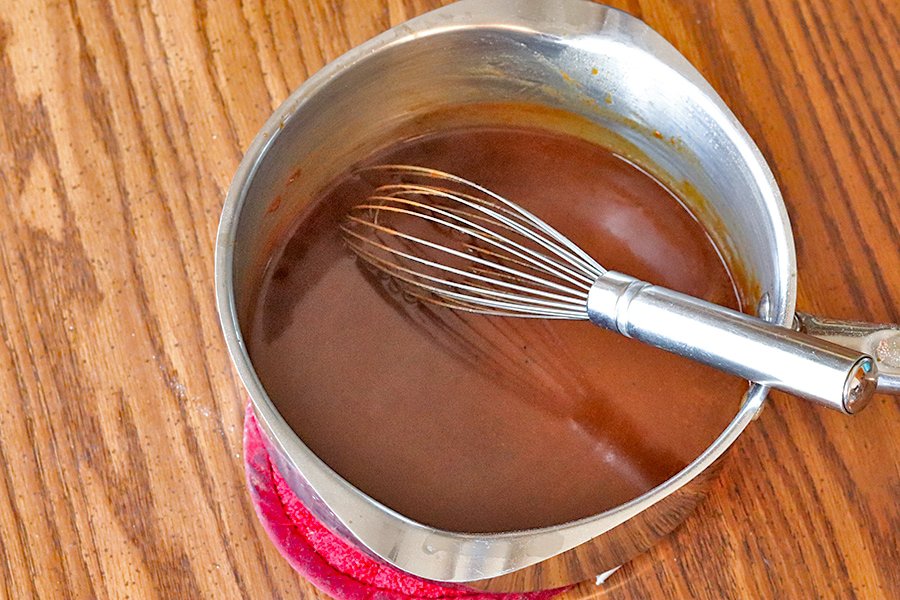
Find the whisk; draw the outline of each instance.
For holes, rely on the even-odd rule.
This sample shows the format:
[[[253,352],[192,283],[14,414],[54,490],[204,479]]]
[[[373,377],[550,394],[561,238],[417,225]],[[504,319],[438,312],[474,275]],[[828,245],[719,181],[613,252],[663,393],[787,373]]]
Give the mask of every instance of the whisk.
[[[779,389],[852,415],[867,405],[877,386],[877,368],[873,357],[709,302],[609,270],[540,218],[513,202],[471,181],[435,169],[404,165],[378,165],[364,171],[388,176],[390,182],[378,185],[366,200],[352,207],[341,226],[345,242],[362,261],[389,278],[411,299],[460,311],[504,317],[583,320],[746,379]]]

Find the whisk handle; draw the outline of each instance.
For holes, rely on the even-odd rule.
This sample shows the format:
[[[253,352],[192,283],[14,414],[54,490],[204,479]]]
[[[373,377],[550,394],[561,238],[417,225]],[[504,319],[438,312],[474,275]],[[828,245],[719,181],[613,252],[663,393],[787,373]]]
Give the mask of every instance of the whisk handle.
[[[595,324],[657,347],[692,359],[737,376],[797,395],[847,414],[856,413],[868,404],[877,386],[877,366],[872,356],[821,339],[770,323],[758,318],[615,272],[608,272],[595,282],[588,296],[588,315]]]

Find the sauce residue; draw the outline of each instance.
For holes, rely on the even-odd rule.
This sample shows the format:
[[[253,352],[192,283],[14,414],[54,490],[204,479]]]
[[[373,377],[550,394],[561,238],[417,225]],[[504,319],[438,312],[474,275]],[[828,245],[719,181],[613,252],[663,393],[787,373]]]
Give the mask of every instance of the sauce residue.
[[[734,415],[747,383],[582,322],[523,320],[468,315],[407,301],[361,266],[343,244],[337,226],[349,207],[365,198],[370,185],[349,173],[313,202],[270,262],[246,338],[253,364],[270,397],[304,443],[334,470],[364,492],[407,517],[435,527],[462,532],[497,532],[549,526],[593,515],[643,494],[684,467],[715,439]],[[577,243],[606,267],[734,308],[739,306],[730,275],[705,231],[671,192],[641,170],[603,148],[575,137],[522,126],[459,128],[404,141],[379,152],[366,162],[412,164],[442,169],[473,180],[525,206]]]

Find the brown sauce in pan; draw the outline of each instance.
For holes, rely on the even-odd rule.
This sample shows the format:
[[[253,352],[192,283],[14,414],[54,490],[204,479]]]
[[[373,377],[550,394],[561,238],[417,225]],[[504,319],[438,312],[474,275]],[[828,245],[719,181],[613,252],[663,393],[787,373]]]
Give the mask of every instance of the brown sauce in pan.
[[[252,362],[271,399],[304,442],[334,470],[363,491],[407,517],[439,528],[468,532],[493,532],[548,526],[592,515],[640,495],[682,469],[710,444],[734,416],[745,382],[584,323],[473,316],[404,301],[360,266],[343,244],[336,226],[349,206],[364,199],[368,188],[349,174],[314,203],[270,263],[247,336]],[[416,164],[442,169],[476,181],[530,209],[592,254],[604,266],[735,308],[738,302],[729,273],[701,226],[669,191],[643,172],[604,149],[572,136],[510,126],[454,130],[400,143],[379,153],[371,162]]]

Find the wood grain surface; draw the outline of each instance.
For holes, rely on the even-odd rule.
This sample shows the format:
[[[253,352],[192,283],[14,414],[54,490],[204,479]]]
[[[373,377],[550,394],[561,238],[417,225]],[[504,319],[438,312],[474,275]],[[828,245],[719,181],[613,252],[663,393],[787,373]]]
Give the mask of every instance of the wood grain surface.
[[[227,187],[244,150],[271,111],[309,75],[354,45],[439,3],[420,0],[150,0],[71,0],[35,2],[0,0],[0,582],[4,597],[81,598],[322,597],[281,559],[258,524],[245,487],[240,452],[244,397],[220,336],[213,299],[213,239]],[[797,239],[802,310],[837,317],[900,322],[900,3],[884,0],[620,0],[611,3],[647,21],[686,55],[719,91],[759,144],[784,192]],[[884,396],[852,420],[776,394],[770,406],[740,439],[708,501],[670,538],[623,568],[602,587],[584,583],[569,598],[900,598],[900,403]]]

